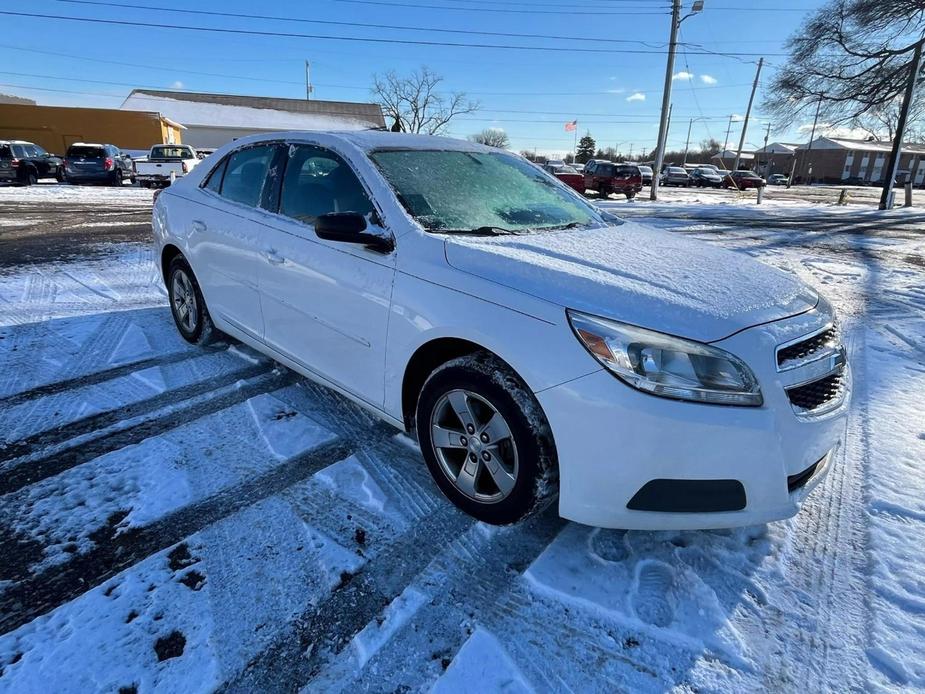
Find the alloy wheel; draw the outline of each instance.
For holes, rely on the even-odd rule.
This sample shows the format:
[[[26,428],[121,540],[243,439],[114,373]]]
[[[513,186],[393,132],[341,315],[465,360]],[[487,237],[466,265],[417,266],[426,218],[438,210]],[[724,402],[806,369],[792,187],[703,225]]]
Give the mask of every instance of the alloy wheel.
[[[514,488],[518,473],[518,453],[511,429],[501,413],[485,398],[469,390],[456,389],[446,393],[438,400],[431,413],[430,429],[432,446],[442,472],[461,493],[474,500],[484,503],[495,503],[507,497]]]
[[[176,321],[188,332],[193,334],[199,319],[199,312],[195,292],[191,280],[184,270],[179,269],[174,272],[172,282],[172,305]]]

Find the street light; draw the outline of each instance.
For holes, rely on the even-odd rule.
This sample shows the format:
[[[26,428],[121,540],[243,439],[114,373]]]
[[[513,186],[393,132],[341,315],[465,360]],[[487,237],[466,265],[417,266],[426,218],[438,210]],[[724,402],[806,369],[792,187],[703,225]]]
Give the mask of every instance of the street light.
[[[657,200],[658,188],[658,177],[663,166],[668,130],[668,114],[670,106],[672,82],[678,34],[681,22],[693,15],[702,11],[704,6],[703,0],[694,0],[689,13],[682,18],[680,17],[682,0],[672,0],[672,14],[668,56],[665,79],[657,149],[656,166],[650,191],[650,200]]]

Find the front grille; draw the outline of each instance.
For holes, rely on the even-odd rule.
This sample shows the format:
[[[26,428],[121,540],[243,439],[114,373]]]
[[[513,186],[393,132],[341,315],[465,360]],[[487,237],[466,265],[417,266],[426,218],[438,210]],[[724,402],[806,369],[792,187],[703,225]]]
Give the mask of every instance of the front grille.
[[[816,381],[786,390],[790,401],[798,410],[811,412],[820,408],[840,397],[844,384],[844,371],[839,371]]]
[[[778,367],[782,367],[791,362],[806,360],[814,354],[824,349],[835,347],[838,343],[838,332],[836,326],[832,327],[807,339],[780,349],[777,353],[777,359]]]

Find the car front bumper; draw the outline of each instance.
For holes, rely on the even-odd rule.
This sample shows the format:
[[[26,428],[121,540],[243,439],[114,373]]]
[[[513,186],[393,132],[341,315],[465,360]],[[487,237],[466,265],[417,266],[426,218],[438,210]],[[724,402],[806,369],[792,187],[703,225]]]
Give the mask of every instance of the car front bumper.
[[[834,408],[817,416],[799,416],[792,407],[773,362],[756,368],[755,352],[774,355],[776,346],[785,341],[787,329],[772,325],[752,329],[716,344],[749,361],[761,384],[765,403],[760,407],[734,407],[693,403],[656,397],[634,389],[602,370],[536,394],[551,425],[558,453],[560,473],[559,513],[565,518],[597,527],[633,529],[702,529],[743,526],[793,517],[804,499],[830,470],[843,440],[850,398],[850,371],[845,367],[843,394]]]

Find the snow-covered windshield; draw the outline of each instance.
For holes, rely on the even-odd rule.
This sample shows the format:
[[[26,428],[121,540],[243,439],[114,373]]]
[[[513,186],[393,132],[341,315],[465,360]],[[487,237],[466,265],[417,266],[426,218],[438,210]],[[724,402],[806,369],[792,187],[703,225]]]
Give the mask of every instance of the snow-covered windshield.
[[[601,219],[589,206],[543,172],[528,162],[510,154],[477,152],[424,150],[379,150],[369,155],[391,186],[407,212],[427,230],[442,232],[476,232],[497,233],[584,226],[601,223]]]

